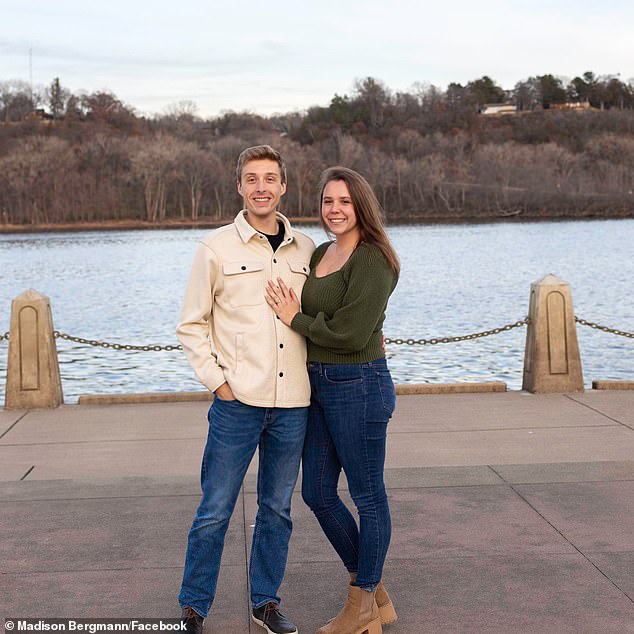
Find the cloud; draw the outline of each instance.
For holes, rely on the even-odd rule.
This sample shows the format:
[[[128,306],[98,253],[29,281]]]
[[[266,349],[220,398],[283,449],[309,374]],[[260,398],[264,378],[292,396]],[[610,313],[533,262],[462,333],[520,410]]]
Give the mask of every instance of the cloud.
[[[55,3],[33,0],[12,0],[3,11],[4,38],[0,42],[5,78],[25,78],[28,73],[28,51],[32,49],[34,82],[47,84],[57,75],[71,90],[94,90],[107,85],[123,100],[145,110],[161,111],[165,105],[185,98],[197,101],[203,116],[226,109],[251,109],[258,112],[302,109],[315,104],[327,104],[334,93],[349,94],[355,78],[370,76],[383,80],[392,90],[408,90],[414,82],[429,82],[444,89],[450,81],[464,83],[487,74],[506,88],[531,75],[550,73],[572,77],[590,69],[600,74],[620,72],[624,78],[634,75],[629,29],[634,19],[634,6],[618,0],[604,6],[592,1],[536,0],[528,4],[517,0],[489,0],[486,4],[460,0],[450,3],[422,3],[412,0],[346,0],[323,0],[318,5],[279,0],[274,6],[255,2],[210,3],[197,0],[138,2],[115,0],[97,4],[76,0]]]

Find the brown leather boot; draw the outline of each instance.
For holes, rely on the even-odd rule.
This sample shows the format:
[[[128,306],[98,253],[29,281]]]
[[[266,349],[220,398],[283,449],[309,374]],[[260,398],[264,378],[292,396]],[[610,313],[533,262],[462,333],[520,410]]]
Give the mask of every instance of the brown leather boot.
[[[382,625],[388,625],[395,622],[398,618],[398,617],[391,599],[382,581],[380,581],[376,589],[375,598],[379,611]],[[350,577],[352,582],[356,581],[356,572],[350,572]]]
[[[394,623],[398,617],[391,599],[385,588],[384,583],[380,581],[376,589],[375,598],[378,607],[382,625]]]
[[[347,601],[340,613],[325,625],[317,630],[316,634],[382,634],[381,620],[375,598],[375,592],[370,592],[349,584]]]

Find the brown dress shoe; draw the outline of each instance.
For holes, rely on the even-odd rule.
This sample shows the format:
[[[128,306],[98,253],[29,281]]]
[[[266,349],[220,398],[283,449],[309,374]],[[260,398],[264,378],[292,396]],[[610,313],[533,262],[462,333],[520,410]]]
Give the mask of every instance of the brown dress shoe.
[[[185,625],[185,631],[189,634],[203,634],[203,629],[204,617],[200,616],[191,606],[182,608],[181,620]]]

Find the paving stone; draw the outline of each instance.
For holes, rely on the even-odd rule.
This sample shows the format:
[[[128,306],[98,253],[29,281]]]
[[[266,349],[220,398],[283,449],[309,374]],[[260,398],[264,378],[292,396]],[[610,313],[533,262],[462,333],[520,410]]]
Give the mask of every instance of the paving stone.
[[[153,403],[141,405],[125,405],[91,406],[65,405],[55,409],[30,410],[11,431],[0,440],[0,444],[30,443],[91,442],[119,440],[130,440],[151,438],[160,439],[205,438],[207,433],[206,405],[202,403]]]
[[[630,597],[634,603],[634,550],[629,552],[603,553],[598,553],[594,552],[584,553],[588,558],[595,565],[619,588]]]
[[[384,579],[400,619],[383,631],[397,634],[460,634],[467,633],[526,634],[537,632],[568,634],[624,634],[634,632],[634,604],[579,554],[533,554],[529,557],[519,553],[513,556],[440,556],[405,559],[387,558]],[[348,578],[339,562],[303,563],[289,564],[282,592],[284,604],[295,618],[300,632],[312,632],[337,613],[345,600]]]
[[[570,395],[570,398],[591,408],[617,421],[634,429],[634,390],[620,391],[617,397],[613,391],[605,390],[590,390],[581,394],[575,395]]]
[[[445,556],[455,554],[470,555],[520,553],[528,555],[543,553],[565,554],[574,552],[573,548],[549,525],[508,487],[479,487],[408,490],[395,490],[390,492],[390,502],[392,513],[392,556],[400,559],[415,558],[421,555]]]
[[[22,417],[27,413],[23,410],[10,410],[0,409],[0,441],[2,436],[6,434],[9,429]]]
[[[143,441],[120,441],[76,442],[41,444],[0,445],[0,460],[7,463],[35,465],[27,477],[31,480],[74,479],[85,478],[130,477],[138,475],[153,476],[194,476],[199,474],[204,442],[200,439],[156,440],[152,439]]]
[[[583,552],[634,552],[634,533],[632,529],[634,514],[634,481],[617,481],[615,482],[590,482],[543,485],[518,485],[517,489],[543,517],[556,527],[567,539]]]
[[[0,501],[57,500],[71,500],[125,497],[200,496],[199,476],[149,477],[138,477],[40,480],[8,481],[0,483]]]
[[[476,465],[464,467],[430,467],[390,468],[386,469],[384,479],[386,487],[390,489],[440,487],[467,486],[473,486],[503,484],[503,480],[487,465]]]
[[[182,575],[182,567],[169,568],[90,570],[0,574],[0,613],[3,617],[40,618],[176,618],[180,616],[178,597]],[[220,572],[216,597],[212,611],[206,623],[206,632],[225,632],[229,634],[244,634],[249,631],[248,608],[248,594],[243,565],[223,565]]]
[[[444,395],[410,395],[398,398],[395,416],[388,426],[390,433],[424,432],[479,431],[487,430],[540,429],[559,427],[611,426],[615,423],[599,411],[594,411],[571,399],[562,394],[544,394],[536,395],[519,391],[508,392],[472,395],[468,394]],[[556,419],[551,416],[554,409],[557,413]]]
[[[492,469],[502,477],[504,481],[515,484],[547,483],[568,482],[595,481],[634,480],[634,460],[627,461],[575,462],[514,465],[492,465]]]
[[[386,459],[386,467],[439,467],[566,462],[615,461],[629,461],[634,455],[634,430],[616,424],[607,426],[568,428],[561,427],[509,430],[434,432],[404,433],[388,435],[388,453]]]
[[[0,542],[0,558],[4,572],[80,571],[117,568],[138,569],[183,566],[187,536],[200,496],[155,497],[106,498],[0,502],[0,522],[3,538]],[[226,538],[223,562],[230,565],[244,562],[244,523],[241,505],[237,505]]]
[[[489,487],[484,486],[419,489],[397,489],[388,491],[392,518],[392,538],[389,556],[400,559],[416,558],[422,555],[430,556],[500,554],[523,553],[527,555],[548,553],[561,554],[575,553],[575,549],[553,528],[507,486]],[[319,562],[336,560],[336,553],[322,534],[313,514],[302,501],[300,495],[295,494],[293,500],[293,516],[294,526],[289,555],[289,561]],[[248,493],[245,497],[245,514],[247,529],[251,533],[257,509],[254,495]],[[341,497],[355,515],[354,507],[347,492]]]
[[[5,459],[0,464],[0,482],[9,481],[18,482],[23,478],[28,477],[29,473],[32,471],[33,465],[16,457],[16,459],[11,460]]]

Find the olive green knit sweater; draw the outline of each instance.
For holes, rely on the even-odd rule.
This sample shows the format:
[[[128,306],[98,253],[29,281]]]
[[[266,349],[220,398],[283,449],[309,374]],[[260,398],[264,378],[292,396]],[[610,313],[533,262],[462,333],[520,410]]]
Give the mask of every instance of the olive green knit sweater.
[[[397,283],[397,277],[377,247],[363,243],[359,245],[342,268],[322,277],[316,277],[315,269],[330,243],[324,243],[315,250],[310,263],[311,272],[302,290],[302,311],[293,318],[291,328],[307,338],[309,361],[340,364],[369,362],[383,357],[382,330],[387,302]]]

